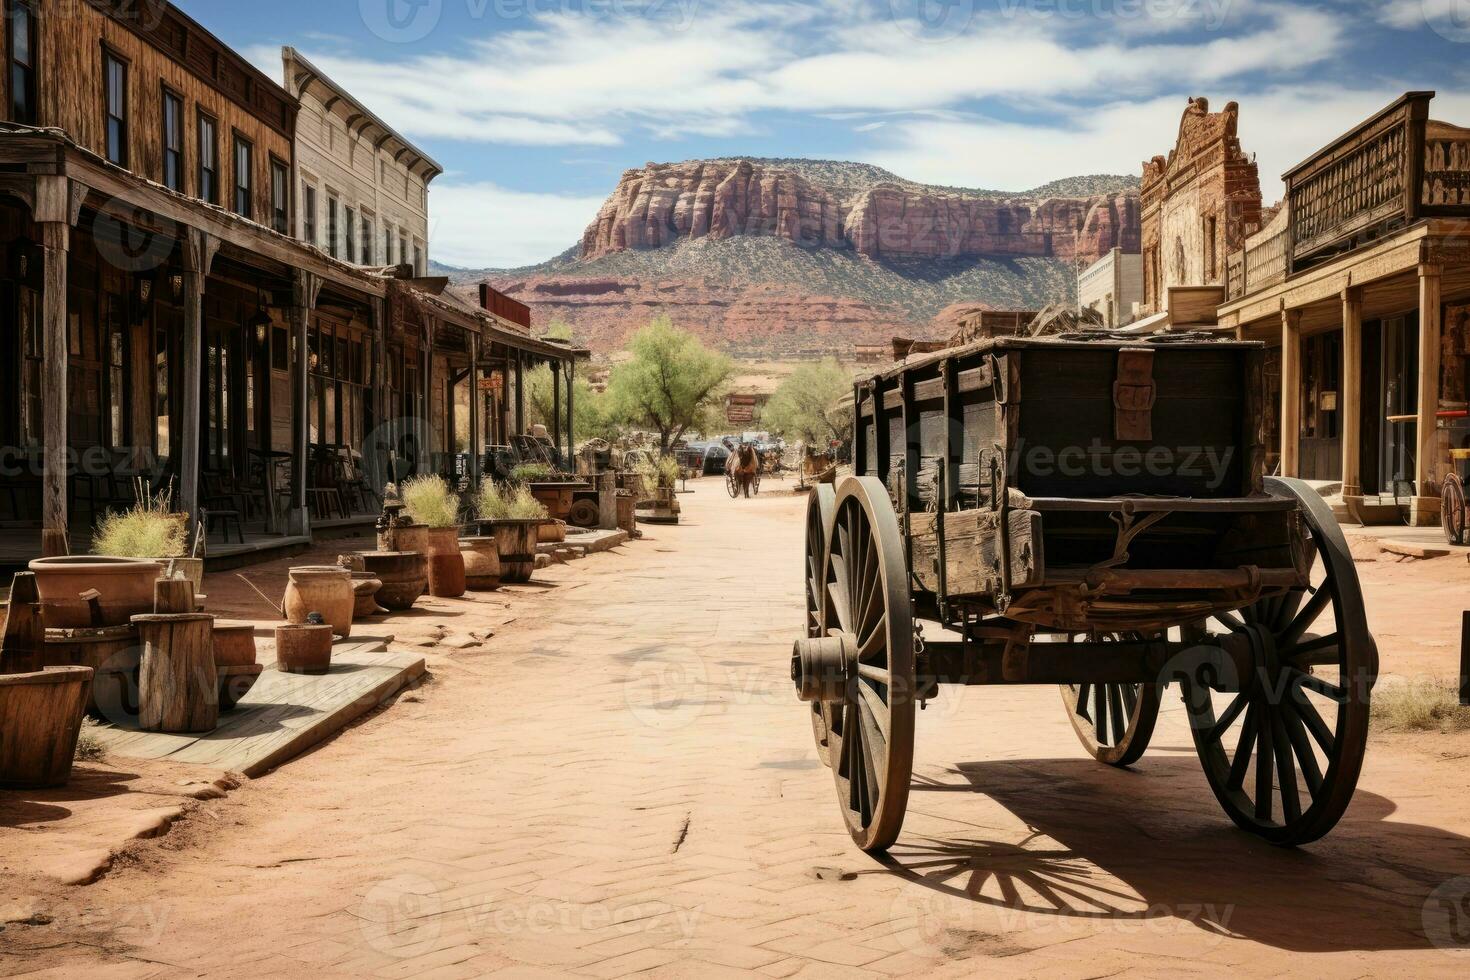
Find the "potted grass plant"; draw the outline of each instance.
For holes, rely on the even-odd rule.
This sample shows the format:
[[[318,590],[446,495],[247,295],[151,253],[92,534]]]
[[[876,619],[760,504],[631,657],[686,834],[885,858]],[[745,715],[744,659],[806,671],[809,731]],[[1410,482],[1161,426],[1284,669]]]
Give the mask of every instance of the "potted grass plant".
[[[529,582],[533,574],[540,527],[549,519],[547,510],[525,485],[516,486],[502,485],[488,479],[482,482],[476,500],[476,513],[483,529],[496,540],[501,582],[520,583]]]
[[[77,629],[128,625],[131,616],[153,611],[154,584],[165,570],[165,562],[182,559],[185,552],[187,516],[172,512],[170,490],[149,494],[144,484],[135,505],[123,512],[110,512],[101,519],[94,532],[91,555],[37,559],[28,564],[34,574],[47,627]]]
[[[460,523],[459,516],[460,499],[446,480],[436,475],[412,478],[402,485],[401,496],[407,512],[414,522],[427,526],[427,549],[430,595],[442,598],[457,598],[465,593],[465,567],[459,544]]]

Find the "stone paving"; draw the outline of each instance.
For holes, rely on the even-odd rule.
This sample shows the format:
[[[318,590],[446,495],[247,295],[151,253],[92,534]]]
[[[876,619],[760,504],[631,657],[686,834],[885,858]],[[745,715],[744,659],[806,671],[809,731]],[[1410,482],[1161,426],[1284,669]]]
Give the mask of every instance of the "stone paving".
[[[7,927],[0,935],[0,974],[63,977],[471,977],[486,976],[871,977],[909,974],[1096,977],[1119,973],[1272,975],[1463,974],[1470,921],[1454,918],[1470,885],[1464,742],[1374,741],[1357,802],[1333,837],[1301,852],[1277,851],[1232,829],[1201,777],[1176,700],[1168,703],[1153,750],[1133,772],[1106,771],[1081,754],[1054,689],[948,692],[920,715],[915,785],[904,836],[889,858],[871,859],[853,849],[787,675],[790,644],[801,624],[801,499],[771,495],[736,503],[711,479],[684,501],[684,526],[651,529],[647,540],[547,572],[540,594],[515,597],[514,616],[482,650],[431,651],[432,682],[303,759],[193,813],[167,836],[141,845],[97,885],[34,895],[49,923]],[[474,627],[482,603],[438,603],[416,626]]]

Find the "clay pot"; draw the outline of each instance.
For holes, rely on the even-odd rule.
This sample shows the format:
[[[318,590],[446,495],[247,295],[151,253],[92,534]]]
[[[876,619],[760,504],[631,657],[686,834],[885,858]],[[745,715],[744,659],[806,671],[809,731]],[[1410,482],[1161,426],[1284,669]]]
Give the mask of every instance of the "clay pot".
[[[431,595],[440,598],[457,598],[463,596],[466,589],[465,567],[458,543],[459,526],[428,528],[428,590]]]
[[[256,664],[257,658],[254,628],[251,623],[231,622],[217,620],[214,625],[213,633],[214,657],[217,668],[244,667]]]
[[[337,566],[304,566],[290,569],[284,602],[285,618],[291,624],[305,624],[310,613],[319,613],[337,636],[344,638],[350,637],[355,600],[350,573]]]
[[[44,621],[47,627],[65,629],[92,628],[129,625],[132,616],[149,613],[153,608],[155,582],[164,570],[161,562],[109,557],[59,557],[33,560],[28,569],[35,574]],[[101,595],[95,602],[98,621],[94,622],[93,605],[80,597],[94,589]]]
[[[460,539],[460,547],[466,571],[466,584],[468,589],[476,591],[493,591],[499,587],[501,578],[501,566],[497,541],[494,536],[480,536]]]
[[[333,640],[332,626],[327,625],[293,625],[278,626],[275,631],[278,670],[285,673],[313,675],[322,675],[330,672]]]
[[[38,789],[62,786],[69,780],[83,716],[91,687],[93,671],[86,667],[66,667],[45,670],[37,673],[0,675],[0,789]]]
[[[354,571],[351,575],[355,599],[354,620],[360,620],[384,614],[387,610],[378,604],[377,595],[383,583],[372,573],[364,571]]]
[[[408,611],[424,593],[428,576],[426,556],[417,552],[396,552],[379,551],[360,553],[366,570],[382,582],[376,596],[376,601],[390,611]]]
[[[541,520],[496,521],[492,525],[493,536],[496,540],[501,568],[501,583],[524,583],[530,581],[534,572]]]
[[[544,522],[538,532],[538,540],[543,543],[563,543],[566,539],[566,524],[559,520],[552,519]]]
[[[427,555],[429,548],[429,527],[420,523],[389,528],[378,533],[378,550],[385,552],[416,552]]]

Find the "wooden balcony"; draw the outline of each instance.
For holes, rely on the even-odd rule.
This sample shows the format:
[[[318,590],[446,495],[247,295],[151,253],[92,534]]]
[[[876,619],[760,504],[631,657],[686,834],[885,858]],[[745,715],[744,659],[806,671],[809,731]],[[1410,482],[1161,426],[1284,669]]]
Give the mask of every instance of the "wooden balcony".
[[[1434,92],[1410,92],[1285,175],[1289,224],[1287,271],[1290,275],[1428,217],[1470,217],[1470,131],[1429,121],[1429,108]],[[1253,291],[1266,283],[1252,281],[1247,253],[1244,291]]]

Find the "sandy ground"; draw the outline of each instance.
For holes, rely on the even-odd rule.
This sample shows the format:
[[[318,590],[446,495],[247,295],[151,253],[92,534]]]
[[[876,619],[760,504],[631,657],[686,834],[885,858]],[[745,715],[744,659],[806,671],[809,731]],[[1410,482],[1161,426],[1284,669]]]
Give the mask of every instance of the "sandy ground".
[[[427,643],[434,680],[305,757],[218,800],[199,802],[163,836],[135,844],[97,884],[67,888],[33,876],[0,873],[0,896],[31,911],[0,933],[0,974],[62,977],[615,976],[766,976],[971,975],[1097,977],[1132,971],[1162,974],[1463,975],[1470,957],[1469,735],[1375,735],[1354,805],[1329,839],[1298,851],[1275,850],[1235,830],[1217,807],[1199,770],[1178,700],[1169,699],[1150,754],[1131,772],[1102,769],[1081,753],[1054,689],[948,691],[919,716],[915,787],[903,838],[887,859],[867,858],[851,846],[786,672],[791,640],[801,624],[801,499],[779,494],[736,503],[709,479],[684,501],[685,525],[658,529],[642,542],[545,573],[543,584],[511,594],[440,603],[388,622],[400,645]],[[1401,676],[1454,676],[1470,565],[1453,559],[1360,563],[1386,671]],[[228,616],[265,618],[262,606],[230,575],[208,581],[212,604]],[[263,566],[246,574],[279,590],[281,570]]]

